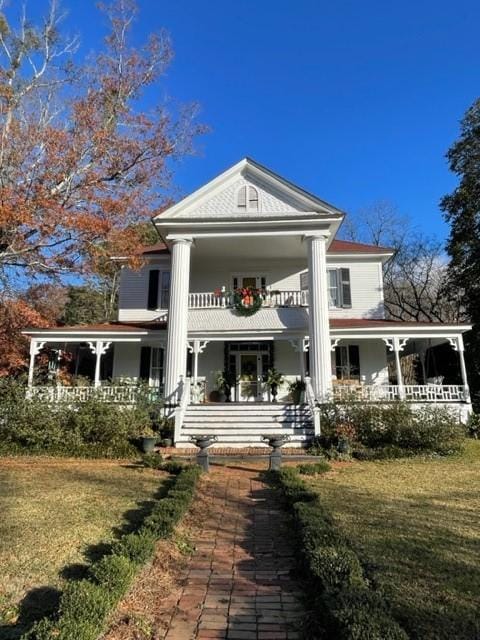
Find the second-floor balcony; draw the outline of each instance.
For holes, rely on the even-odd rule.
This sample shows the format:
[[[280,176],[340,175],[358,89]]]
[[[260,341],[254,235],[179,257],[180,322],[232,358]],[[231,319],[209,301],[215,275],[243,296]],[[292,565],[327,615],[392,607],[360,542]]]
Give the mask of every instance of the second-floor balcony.
[[[304,290],[269,290],[267,289],[259,293],[262,301],[262,307],[272,308],[307,307],[308,305],[308,291]],[[197,292],[189,293],[189,309],[201,309],[210,308],[214,309],[223,308],[231,308],[235,306],[235,293],[221,290],[210,292]]]

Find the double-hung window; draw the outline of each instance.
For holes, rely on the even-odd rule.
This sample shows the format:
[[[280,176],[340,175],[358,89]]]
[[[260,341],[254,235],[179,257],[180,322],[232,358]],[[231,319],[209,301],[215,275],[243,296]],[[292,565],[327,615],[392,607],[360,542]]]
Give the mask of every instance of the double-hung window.
[[[166,270],[150,269],[149,274],[148,295],[147,308],[150,310],[163,309],[167,309],[169,304],[170,290],[170,271]]]
[[[350,269],[346,268],[341,268],[333,269],[327,269],[328,286],[329,306],[332,308],[351,308],[352,305],[350,279]]]

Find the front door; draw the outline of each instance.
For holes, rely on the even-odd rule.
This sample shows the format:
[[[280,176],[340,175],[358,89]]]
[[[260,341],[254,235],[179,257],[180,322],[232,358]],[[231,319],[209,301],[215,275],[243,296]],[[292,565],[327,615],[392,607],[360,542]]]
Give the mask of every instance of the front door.
[[[263,400],[262,365],[262,358],[261,354],[253,352],[237,353],[238,361],[237,371],[239,371],[238,390],[238,400],[241,402],[253,402]]]

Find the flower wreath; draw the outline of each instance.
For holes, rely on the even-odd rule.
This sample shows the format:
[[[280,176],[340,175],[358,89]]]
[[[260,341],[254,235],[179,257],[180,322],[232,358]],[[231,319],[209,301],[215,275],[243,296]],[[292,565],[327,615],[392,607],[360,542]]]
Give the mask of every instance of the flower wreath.
[[[233,306],[239,315],[246,316],[250,316],[255,314],[259,310],[263,303],[263,299],[259,290],[250,288],[242,288],[234,290],[233,294]]]

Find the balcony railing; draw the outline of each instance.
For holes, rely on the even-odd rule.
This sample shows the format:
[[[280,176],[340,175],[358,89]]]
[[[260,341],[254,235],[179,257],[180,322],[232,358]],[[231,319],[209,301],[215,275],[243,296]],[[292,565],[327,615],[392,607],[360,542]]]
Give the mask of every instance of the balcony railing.
[[[304,290],[291,290],[287,291],[271,290],[261,294],[263,299],[262,306],[267,308],[286,307],[304,307],[308,306],[308,292]],[[193,309],[214,308],[228,308],[233,306],[233,294],[230,292],[200,292],[189,294],[189,308]]]
[[[333,390],[333,399],[337,402],[347,401],[380,402],[388,402],[402,399],[398,385],[375,385],[335,384]],[[428,384],[426,385],[404,385],[403,399],[408,402],[463,402],[467,401],[467,396],[464,385],[446,385]]]

